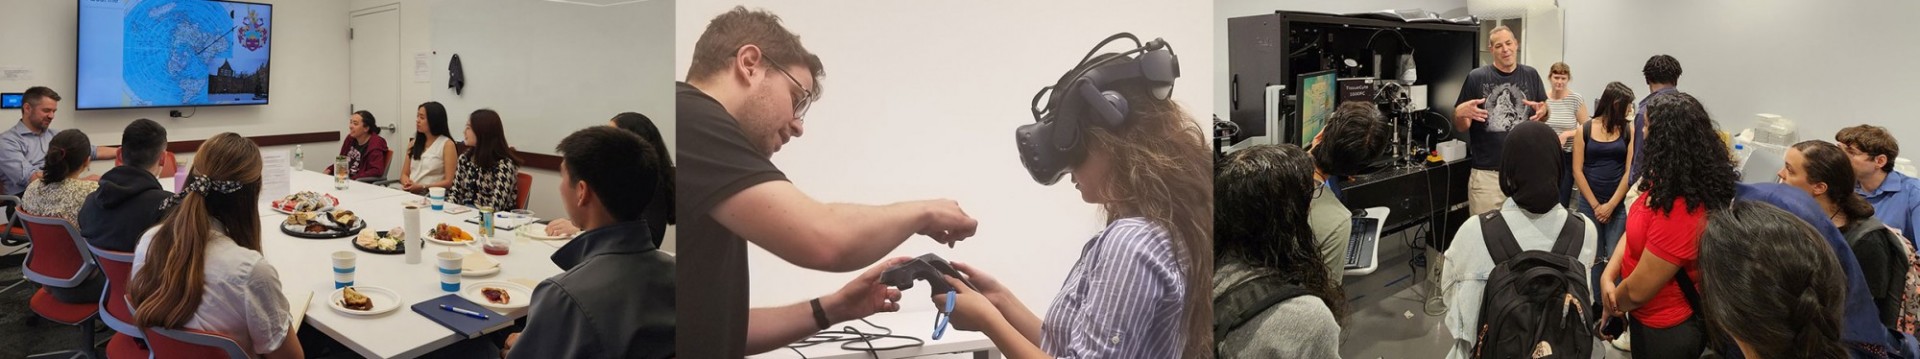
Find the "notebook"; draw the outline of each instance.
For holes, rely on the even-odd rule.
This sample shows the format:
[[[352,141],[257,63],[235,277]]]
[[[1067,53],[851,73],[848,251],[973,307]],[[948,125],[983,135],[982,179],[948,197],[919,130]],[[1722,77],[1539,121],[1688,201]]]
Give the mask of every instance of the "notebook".
[[[411,305],[412,310],[468,339],[474,338],[485,334],[510,327],[515,321],[509,316],[495,312],[465,299],[456,294],[449,294]],[[448,311],[439,307],[444,304],[488,315],[488,319],[479,319]]]
[[[291,328],[299,328],[302,324],[305,318],[307,309],[309,308],[313,291],[307,290],[294,290],[286,293],[291,315],[292,324]]]

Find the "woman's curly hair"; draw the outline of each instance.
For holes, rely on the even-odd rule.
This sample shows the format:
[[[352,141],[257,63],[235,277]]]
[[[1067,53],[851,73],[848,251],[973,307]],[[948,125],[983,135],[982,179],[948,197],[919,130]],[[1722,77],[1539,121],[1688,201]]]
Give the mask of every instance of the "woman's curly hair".
[[[1721,140],[1707,111],[1694,97],[1681,91],[1652,96],[1649,100],[1646,117],[1647,121],[1644,171],[1639,189],[1649,195],[1648,205],[1662,214],[1671,212],[1677,199],[1685,199],[1686,211],[1709,211],[1727,208],[1735,195],[1737,179],[1727,144]]]

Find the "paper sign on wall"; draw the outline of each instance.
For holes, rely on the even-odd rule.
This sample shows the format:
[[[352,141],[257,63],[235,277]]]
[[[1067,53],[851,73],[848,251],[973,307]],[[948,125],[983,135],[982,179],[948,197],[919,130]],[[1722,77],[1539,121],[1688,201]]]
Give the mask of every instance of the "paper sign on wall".
[[[416,53],[414,60],[413,82],[417,83],[426,83],[430,81],[431,69],[431,54],[426,52]]]
[[[263,164],[261,201],[265,202],[281,198],[287,195],[291,194],[290,187],[291,168],[290,163],[291,156],[289,151],[283,150],[279,151],[262,151]]]
[[[32,71],[24,67],[16,66],[0,66],[0,81],[28,81],[33,80]]]

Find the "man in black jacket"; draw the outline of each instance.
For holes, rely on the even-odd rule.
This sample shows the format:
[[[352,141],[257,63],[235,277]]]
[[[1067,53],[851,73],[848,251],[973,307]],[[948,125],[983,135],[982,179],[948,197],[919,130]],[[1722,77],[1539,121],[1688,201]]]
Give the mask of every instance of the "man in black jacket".
[[[160,158],[167,142],[166,130],[156,122],[146,119],[139,119],[128,125],[123,133],[121,152],[123,164],[108,171],[99,180],[99,189],[88,196],[78,214],[81,233],[93,246],[112,251],[132,252],[144,232],[162,219],[165,214],[160,207],[172,193],[163,189],[158,178],[162,173]]]

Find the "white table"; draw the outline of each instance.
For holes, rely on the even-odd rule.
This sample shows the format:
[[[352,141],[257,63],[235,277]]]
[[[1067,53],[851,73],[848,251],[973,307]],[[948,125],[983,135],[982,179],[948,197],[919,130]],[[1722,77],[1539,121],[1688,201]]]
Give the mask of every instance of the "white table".
[[[332,176],[310,171],[299,170],[293,172],[289,179],[289,188],[293,191],[311,191],[331,195],[343,203],[355,203],[400,196],[418,196],[404,191],[351,180],[346,181],[347,190],[334,190]],[[267,204],[288,194],[278,194],[262,193],[263,215],[278,214],[267,208]],[[162,189],[175,193],[175,178],[159,178]]]
[[[841,349],[841,343],[827,343],[799,349],[808,359],[824,359],[897,358],[956,353],[972,353],[975,359],[1001,359],[1001,353],[984,333],[959,330],[951,327],[947,328],[941,340],[932,340],[931,335],[934,328],[936,311],[880,313],[866,319],[874,324],[890,328],[893,334],[918,338],[924,341],[924,345],[877,352],[853,351]],[[749,357],[753,359],[772,359],[801,358],[793,350],[783,348]],[[850,325],[864,332],[880,332],[860,321],[852,321],[833,325],[834,330]],[[875,341],[875,346],[883,347],[903,341],[898,339]]]
[[[462,340],[458,334],[410,310],[412,304],[449,294],[440,289],[434,254],[446,250],[465,251],[467,247],[450,247],[429,242],[419,264],[405,264],[405,255],[380,255],[353,249],[351,238],[318,240],[293,237],[280,231],[279,226],[286,216],[263,208],[262,229],[262,253],[278,269],[284,289],[290,292],[313,291],[312,300],[305,315],[306,322],[363,356],[382,358],[407,358],[419,356]],[[314,172],[299,171],[293,178],[290,188],[334,193],[341,201],[340,208],[354,211],[368,222],[367,231],[384,230],[402,225],[402,202],[421,198],[398,190],[368,185],[343,191],[333,191],[331,178]],[[402,307],[387,313],[366,317],[341,314],[329,306],[329,297],[334,290],[330,256],[335,251],[357,252],[355,285],[387,288],[397,292],[405,303]],[[463,278],[463,285],[483,281],[525,279],[537,282],[562,272],[550,259],[558,246],[515,236],[509,231],[499,230],[498,235],[515,237],[509,255],[492,257],[502,262],[500,272],[489,276]],[[463,222],[472,212],[455,215],[422,208],[420,224],[424,229],[440,223],[458,226],[477,234],[476,225]],[[516,319],[526,315],[523,309],[505,315]]]

